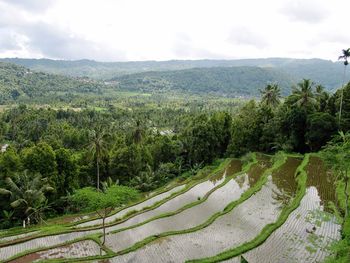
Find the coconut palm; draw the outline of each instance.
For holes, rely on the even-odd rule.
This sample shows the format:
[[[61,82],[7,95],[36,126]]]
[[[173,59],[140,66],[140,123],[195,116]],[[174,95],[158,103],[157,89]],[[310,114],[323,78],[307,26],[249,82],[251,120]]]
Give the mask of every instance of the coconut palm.
[[[101,181],[102,187],[102,191],[105,192],[109,189],[107,188],[111,188],[110,187],[119,185],[119,181],[118,179],[115,181],[113,181],[111,177],[108,177],[106,181],[102,182]]]
[[[348,59],[350,56],[350,48],[346,49],[344,49],[342,50],[342,54],[343,55],[339,56],[338,60],[344,60],[344,68],[343,79],[341,91],[340,109],[339,110],[339,118],[338,122],[339,128],[340,126],[341,116],[342,112],[343,96],[343,91],[345,82],[346,72],[346,67],[348,64]]]
[[[316,101],[317,99],[318,109],[319,111],[324,112],[328,103],[329,97],[329,95],[326,91],[325,93],[325,88],[321,85],[316,85],[315,90],[316,91],[315,93]]]
[[[146,170],[140,173],[140,175],[135,177],[134,180],[135,188],[140,190],[143,191],[148,191],[153,189],[154,187],[158,182],[155,178],[155,175],[151,167],[152,166],[147,165],[146,168]]]
[[[93,159],[94,158],[96,162],[97,187],[97,189],[100,190],[100,164],[102,160],[102,159],[108,152],[108,145],[106,140],[108,136],[108,134],[101,129],[96,129],[90,132],[90,142],[88,146],[88,149]]]
[[[312,89],[313,85],[312,81],[308,79],[303,79],[303,81],[299,82],[296,87],[293,88],[293,93],[292,95],[296,101],[295,104],[300,107],[305,108],[306,108],[313,105],[318,101],[314,98],[314,94]]]
[[[17,179],[18,180],[14,180],[8,176],[5,180],[7,188],[0,188],[0,194],[6,195],[10,196],[11,203],[10,204],[15,210],[19,210],[23,216],[23,225],[25,228],[25,221],[29,222],[31,219],[35,222],[38,222],[42,220],[44,210],[48,209],[47,199],[46,198],[45,193],[53,190],[52,186],[49,186],[47,178],[42,178],[40,174],[33,175],[28,173],[28,171],[24,171],[24,172],[16,175]]]
[[[261,102],[269,106],[276,107],[280,102],[281,95],[280,94],[280,89],[278,85],[276,84],[268,84],[265,88],[264,90],[260,90],[261,96],[262,94]]]
[[[134,143],[136,144],[140,144],[142,141],[142,140],[144,133],[144,128],[141,123],[140,120],[136,120],[136,126],[132,136],[133,138]]]

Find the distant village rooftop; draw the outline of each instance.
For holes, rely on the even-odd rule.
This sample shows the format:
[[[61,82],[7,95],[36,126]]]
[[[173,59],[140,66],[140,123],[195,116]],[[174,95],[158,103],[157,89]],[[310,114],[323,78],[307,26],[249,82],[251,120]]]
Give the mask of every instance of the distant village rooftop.
[[[1,150],[2,154],[4,152],[6,152],[6,151],[9,146],[9,144],[5,144],[1,146]]]

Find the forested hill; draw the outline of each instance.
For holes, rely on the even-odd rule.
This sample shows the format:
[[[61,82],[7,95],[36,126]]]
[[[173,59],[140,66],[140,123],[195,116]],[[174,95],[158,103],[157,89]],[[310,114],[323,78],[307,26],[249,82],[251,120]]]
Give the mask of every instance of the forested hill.
[[[152,92],[182,91],[198,94],[211,94],[223,96],[240,97],[259,96],[259,90],[263,88],[270,83],[278,83],[280,86],[284,95],[289,94],[290,88],[293,84],[293,80],[286,74],[270,68],[248,67],[215,67],[211,68],[196,68],[183,70],[169,71],[155,71],[138,73],[120,76],[110,80],[111,83],[115,83],[120,89],[125,90]]]
[[[12,58],[8,59],[0,59],[0,61],[4,61],[13,63],[27,67],[34,70],[79,77],[85,76],[98,79],[108,79],[126,74],[141,72],[154,71],[180,70],[184,69],[197,68],[228,67],[235,67],[248,66],[264,68],[273,68],[283,72],[289,76],[289,78],[299,81],[303,78],[308,78],[323,85],[329,90],[334,90],[340,87],[342,80],[343,64],[340,62],[333,62],[329,60],[315,59],[302,59],[280,58],[230,60],[182,60],[160,61],[108,62],[98,62],[90,60],[67,61],[63,60],[37,59],[31,59]]]
[[[79,93],[91,93],[95,94],[101,91],[102,85],[94,81],[86,79],[81,79],[46,73],[40,72],[34,72],[27,68],[13,64],[0,62],[0,104],[8,103],[9,102],[19,100],[25,101],[26,100],[43,100],[48,103],[51,98],[59,99],[59,97],[64,98],[71,97]]]
[[[0,61],[0,104],[6,104],[14,101],[21,102],[32,102],[49,103],[55,101],[71,102],[72,100],[81,98],[87,95],[118,96],[116,92],[120,90],[127,91],[135,91],[151,93],[159,93],[176,92],[194,94],[209,94],[233,97],[256,97],[260,95],[259,90],[264,88],[268,83],[276,83],[281,87],[282,95],[289,95],[292,87],[303,78],[310,78],[315,82],[322,85],[331,90],[341,85],[343,69],[339,65],[331,70],[331,77],[324,73],[325,68],[319,71],[319,78],[311,62],[306,70],[306,65],[303,61],[302,66],[295,65],[289,65],[289,72],[282,70],[276,66],[272,68],[270,64],[263,64],[267,67],[249,66],[215,67],[204,67],[175,70],[151,71],[124,74],[116,76],[103,82],[89,78],[67,76],[36,71],[19,65]],[[285,65],[279,60],[265,60],[280,66]],[[305,74],[303,75],[300,68],[305,68]],[[208,66],[210,61],[206,61]],[[136,66],[135,69],[140,69]]]

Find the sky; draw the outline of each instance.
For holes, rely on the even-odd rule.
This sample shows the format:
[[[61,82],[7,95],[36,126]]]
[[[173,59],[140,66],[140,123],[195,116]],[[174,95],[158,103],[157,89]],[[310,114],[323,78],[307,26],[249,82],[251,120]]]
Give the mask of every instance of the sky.
[[[91,59],[99,61],[127,61],[189,59],[232,59],[278,57],[305,58],[321,58],[336,61],[342,50],[350,47],[349,19],[350,1],[345,0],[0,0],[0,57],[46,58],[74,60],[83,59]]]

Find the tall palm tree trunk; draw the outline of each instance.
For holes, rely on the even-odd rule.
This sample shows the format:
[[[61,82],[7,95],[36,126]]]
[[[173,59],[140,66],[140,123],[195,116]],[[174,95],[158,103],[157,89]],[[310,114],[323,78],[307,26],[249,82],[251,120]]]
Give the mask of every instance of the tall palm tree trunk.
[[[339,117],[338,124],[340,130],[341,128],[340,129],[341,116],[342,112],[343,96],[344,87],[346,72],[346,65],[344,65],[343,81],[342,83],[341,96],[340,104]]]
[[[99,164],[99,160],[100,159],[96,158],[96,163],[97,177],[97,189],[100,190],[100,177]]]
[[[348,175],[346,170],[345,175],[345,194],[346,198],[345,203],[345,213],[342,225],[343,228],[345,223],[347,216],[348,218],[349,206],[349,199],[348,186],[349,180]]]

